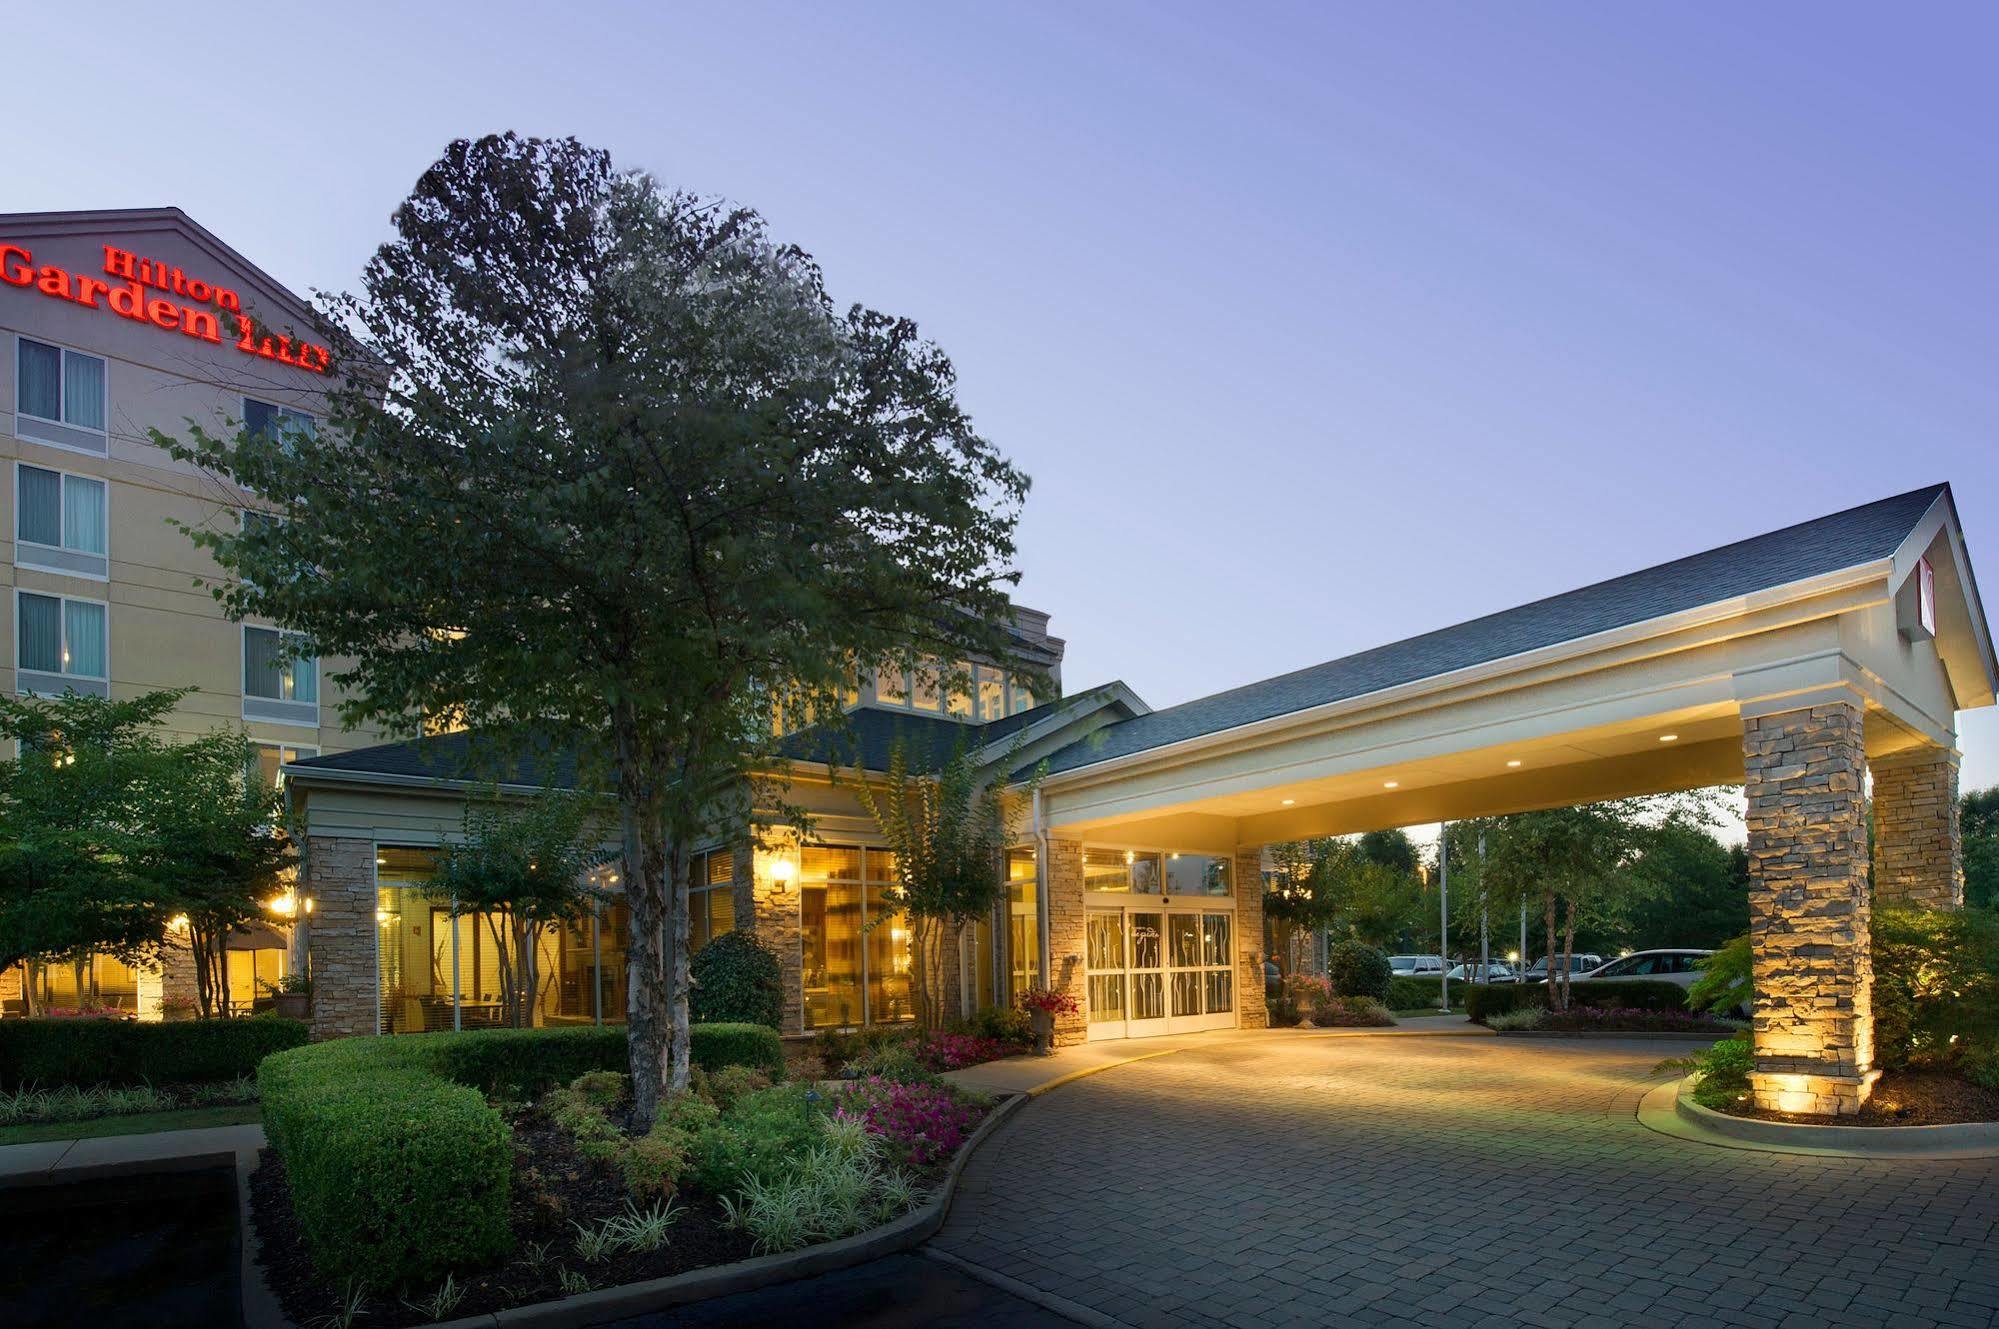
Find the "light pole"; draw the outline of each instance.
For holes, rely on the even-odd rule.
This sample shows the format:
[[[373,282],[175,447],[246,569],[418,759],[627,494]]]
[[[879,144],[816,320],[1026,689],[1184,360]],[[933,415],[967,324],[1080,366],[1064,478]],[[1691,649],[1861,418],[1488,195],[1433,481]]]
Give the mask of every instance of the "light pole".
[[[1448,858],[1447,839],[1448,823],[1441,823],[1438,845],[1440,875],[1440,1009],[1446,1014],[1450,1009],[1448,986]]]
[[[1481,870],[1479,880],[1481,899],[1481,964],[1479,976],[1481,982],[1490,983],[1489,911],[1487,893],[1483,870],[1485,857],[1485,833],[1481,830],[1479,841],[1479,858]]]

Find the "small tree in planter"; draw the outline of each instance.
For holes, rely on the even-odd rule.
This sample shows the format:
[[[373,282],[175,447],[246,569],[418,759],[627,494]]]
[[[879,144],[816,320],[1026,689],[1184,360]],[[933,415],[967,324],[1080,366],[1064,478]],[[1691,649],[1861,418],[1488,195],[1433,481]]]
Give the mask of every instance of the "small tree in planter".
[[[889,907],[907,910],[913,974],[911,997],[917,1024],[928,1031],[944,1024],[943,963],[947,931],[992,913],[1004,888],[1000,870],[1004,852],[1013,839],[1013,826],[1003,782],[984,779],[961,744],[933,777],[913,771],[906,744],[898,740],[892,748],[886,773],[878,787],[862,776],[856,792],[896,856],[896,884],[884,893]]]
[[[1045,1056],[1051,1054],[1054,1017],[1059,1014],[1076,1014],[1080,1012],[1080,1004],[1072,994],[1045,988],[1031,988],[1019,994],[1018,1003],[1030,1016],[1035,1054]]]
[[[537,965],[539,943],[549,928],[586,916],[597,898],[586,874],[607,859],[589,800],[579,795],[551,793],[504,801],[495,794],[467,801],[462,842],[445,850],[427,893],[449,900],[453,918],[468,915],[483,917],[495,943],[504,1022],[511,1027],[529,1027],[543,980]]]

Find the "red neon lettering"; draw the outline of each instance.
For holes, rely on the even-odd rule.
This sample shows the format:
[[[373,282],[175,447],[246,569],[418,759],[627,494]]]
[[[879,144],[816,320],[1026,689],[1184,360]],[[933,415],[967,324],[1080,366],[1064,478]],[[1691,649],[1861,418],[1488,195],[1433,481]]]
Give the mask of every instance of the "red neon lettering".
[[[104,271],[112,275],[122,277],[128,280],[138,280],[135,268],[135,257],[131,253],[107,244],[104,248],[105,259]]]
[[[51,265],[45,265],[40,271],[38,287],[43,293],[64,298],[74,298],[69,282],[69,274],[61,268]]]
[[[110,289],[109,302],[114,312],[121,316],[137,321],[147,321],[144,307],[145,297],[142,287],[135,281]]]
[[[162,298],[154,298],[147,303],[147,315],[149,320],[157,326],[166,330],[176,330],[179,325],[179,306],[169,300]]]
[[[108,293],[110,286],[100,279],[92,277],[79,277],[78,285],[77,301],[91,308],[98,308],[96,297],[99,293]]]
[[[217,316],[213,311],[190,309],[182,310],[182,319],[181,330],[191,336],[195,336],[213,343],[219,343],[221,338]]]
[[[0,280],[12,285],[29,287],[34,281],[35,273],[32,264],[32,251],[13,245],[0,245]]]

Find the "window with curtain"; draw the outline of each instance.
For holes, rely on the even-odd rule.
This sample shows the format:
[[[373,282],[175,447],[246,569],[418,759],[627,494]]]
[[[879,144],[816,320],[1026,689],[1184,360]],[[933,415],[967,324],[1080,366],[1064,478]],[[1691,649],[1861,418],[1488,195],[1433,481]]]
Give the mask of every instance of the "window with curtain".
[[[17,536],[21,541],[100,555],[107,553],[107,487],[102,480],[24,465],[17,466]]]
[[[95,679],[108,679],[106,607],[103,603],[21,592],[17,600],[17,666],[22,670]]]
[[[316,436],[317,418],[306,412],[250,398],[244,398],[243,424],[246,432],[289,441],[295,444],[301,441],[310,441]]]
[[[316,658],[292,654],[304,644],[301,637],[271,629],[247,626],[243,629],[244,657],[244,688],[247,695],[276,700],[318,703]]]
[[[106,428],[105,391],[105,362],[102,358],[71,351],[22,337],[18,339],[17,366],[17,409],[21,413],[83,429],[101,432]]]
[[[724,849],[696,856],[690,867],[690,953],[700,950],[712,940],[733,930],[735,925],[734,878],[734,854],[732,849]]]

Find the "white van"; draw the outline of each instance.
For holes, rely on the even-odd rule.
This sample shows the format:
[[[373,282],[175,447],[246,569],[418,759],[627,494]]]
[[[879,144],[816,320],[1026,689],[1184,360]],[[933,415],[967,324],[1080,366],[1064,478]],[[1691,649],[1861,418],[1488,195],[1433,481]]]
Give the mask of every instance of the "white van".
[[[1396,976],[1442,976],[1446,969],[1442,956],[1432,955],[1394,955],[1389,957],[1392,974]]]

